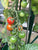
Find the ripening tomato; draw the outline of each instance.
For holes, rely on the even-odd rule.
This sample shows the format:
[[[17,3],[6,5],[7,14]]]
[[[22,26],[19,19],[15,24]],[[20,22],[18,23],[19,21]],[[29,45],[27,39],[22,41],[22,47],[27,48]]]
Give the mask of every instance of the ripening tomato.
[[[10,41],[11,43],[15,43],[17,40],[17,38],[12,36],[10,39]]]
[[[25,15],[25,13],[21,11],[19,15],[21,16],[19,17],[24,17]]]
[[[10,24],[14,24],[14,23],[15,19],[14,21],[13,17],[8,17],[7,22]]]
[[[19,33],[19,38],[24,38],[25,37],[25,33]]]
[[[24,9],[27,5],[27,2],[26,1],[22,1],[21,4],[21,5]]]
[[[21,31],[23,30],[23,28],[21,24],[19,27],[18,25],[18,30]]]
[[[13,29],[12,27],[11,29],[12,25],[8,24],[7,26],[7,30],[12,31]]]

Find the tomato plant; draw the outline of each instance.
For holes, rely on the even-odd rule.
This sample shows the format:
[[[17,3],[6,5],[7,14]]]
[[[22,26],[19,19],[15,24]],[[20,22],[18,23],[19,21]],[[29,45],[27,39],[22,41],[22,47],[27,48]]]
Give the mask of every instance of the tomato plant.
[[[13,1],[13,4],[12,5],[9,4],[8,9],[6,9],[4,10],[4,16],[6,16],[6,19],[7,21],[6,20],[5,29],[3,29],[3,31],[1,32],[6,33],[5,29],[10,31],[9,35],[10,34],[10,36],[7,36],[7,39],[8,41],[7,41],[9,46],[9,50],[23,50],[23,47],[25,45],[25,42],[23,41],[21,39],[25,37],[25,32],[23,31],[23,26],[22,25],[24,23],[25,19],[26,16],[28,16],[28,15],[26,15],[27,12],[25,12],[25,9],[27,5],[27,2],[26,1],[22,0],[22,2],[20,3],[20,5],[19,5],[19,11],[18,8],[17,8],[18,6],[17,3],[19,3],[18,0],[16,1],[16,0],[10,0]],[[5,0],[5,1],[3,0],[2,1],[4,1],[4,3],[2,2],[3,4],[5,4],[5,1],[8,3],[8,0],[7,1]],[[3,39],[2,42],[5,43],[6,40]],[[2,6],[7,7],[5,5]],[[21,7],[22,9],[20,9]],[[20,7],[20,6],[22,6]],[[6,11],[6,10],[8,10]],[[7,5],[8,5],[8,4]],[[10,7],[10,8],[9,8]],[[18,10],[18,11],[17,10]],[[22,49],[21,49],[22,48]]]
[[[7,21],[9,24],[14,24],[15,19],[14,21],[13,17],[9,17],[8,16]]]
[[[12,25],[8,24],[7,26],[7,30],[12,31],[13,30]]]

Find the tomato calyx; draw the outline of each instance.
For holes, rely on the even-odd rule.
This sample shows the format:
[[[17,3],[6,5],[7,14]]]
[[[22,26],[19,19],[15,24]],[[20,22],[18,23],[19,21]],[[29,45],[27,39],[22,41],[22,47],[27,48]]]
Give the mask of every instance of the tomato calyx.
[[[19,25],[18,28],[19,31],[22,31],[23,29],[22,25]]]

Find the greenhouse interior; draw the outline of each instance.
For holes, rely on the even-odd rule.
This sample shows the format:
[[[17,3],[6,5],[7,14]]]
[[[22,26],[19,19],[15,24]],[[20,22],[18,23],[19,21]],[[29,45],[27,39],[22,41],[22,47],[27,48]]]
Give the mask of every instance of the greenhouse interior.
[[[38,50],[38,0],[0,0],[0,50]]]

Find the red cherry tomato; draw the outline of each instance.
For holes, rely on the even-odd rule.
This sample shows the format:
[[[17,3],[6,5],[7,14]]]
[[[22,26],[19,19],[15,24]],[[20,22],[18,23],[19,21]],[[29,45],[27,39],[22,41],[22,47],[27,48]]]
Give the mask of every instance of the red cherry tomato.
[[[11,29],[12,25],[8,24],[7,26],[7,30],[12,31],[13,29],[12,27]]]
[[[14,24],[14,23],[15,19],[14,21],[12,17],[8,17],[7,22],[10,24]]]

